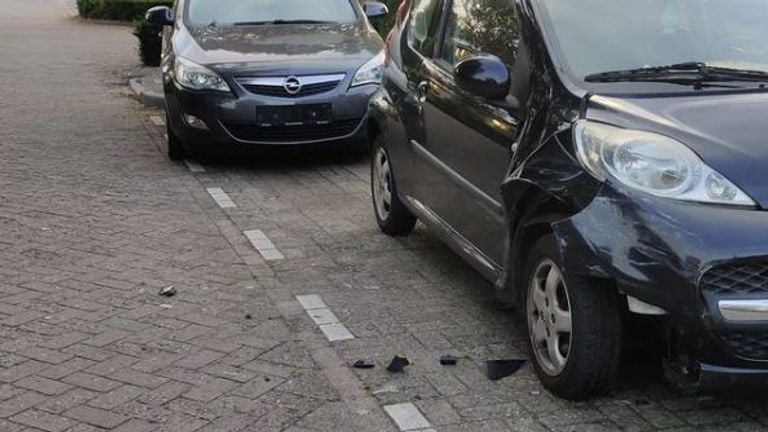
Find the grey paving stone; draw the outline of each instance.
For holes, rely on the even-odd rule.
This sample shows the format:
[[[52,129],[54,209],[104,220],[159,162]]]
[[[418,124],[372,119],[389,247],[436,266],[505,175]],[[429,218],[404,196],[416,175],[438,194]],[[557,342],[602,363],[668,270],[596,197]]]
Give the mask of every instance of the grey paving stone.
[[[63,416],[88,424],[106,429],[113,429],[128,420],[128,418],[113,412],[91,407],[80,405],[82,406],[75,407],[63,413]]]
[[[63,393],[72,387],[61,382],[38,376],[30,376],[14,383],[16,386],[41,393],[50,396],[54,396]]]
[[[66,430],[75,424],[74,422],[66,418],[53,414],[33,409],[25,411],[10,418],[11,421],[49,432],[60,432]]]
[[[62,381],[75,386],[98,392],[106,392],[114,389],[120,386],[120,383],[109,379],[90,374],[78,372],[64,378]]]
[[[10,399],[8,399],[0,403],[0,417],[7,418],[33,407],[45,401],[46,397],[41,394],[33,392],[26,392]]]

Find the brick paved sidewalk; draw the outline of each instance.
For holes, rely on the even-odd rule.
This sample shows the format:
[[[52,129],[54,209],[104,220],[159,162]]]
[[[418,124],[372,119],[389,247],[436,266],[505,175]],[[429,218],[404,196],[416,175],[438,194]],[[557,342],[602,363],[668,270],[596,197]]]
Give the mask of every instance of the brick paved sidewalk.
[[[621,387],[610,397],[578,405],[557,400],[542,390],[529,367],[496,383],[485,379],[482,362],[491,358],[524,357],[518,327],[508,312],[497,310],[489,285],[420,227],[412,237],[394,240],[379,234],[370,209],[366,160],[306,157],[277,160],[200,161],[174,165],[164,158],[162,112],[144,110],[126,96],[125,74],[133,65],[133,41],[127,29],[84,25],[47,12],[51,2],[30,0],[19,7],[31,25],[0,27],[0,57],[0,81],[7,83],[0,116],[0,431],[342,431],[548,431],[763,430],[768,422],[763,398],[737,402],[677,395],[668,389],[653,368],[629,364]],[[406,356],[414,363],[400,376],[383,370],[395,353]],[[463,357],[455,368],[440,366],[437,359],[447,352]],[[349,365],[360,358],[376,362],[374,370],[353,370]],[[158,291],[171,285],[178,291],[174,297],[161,297]]]

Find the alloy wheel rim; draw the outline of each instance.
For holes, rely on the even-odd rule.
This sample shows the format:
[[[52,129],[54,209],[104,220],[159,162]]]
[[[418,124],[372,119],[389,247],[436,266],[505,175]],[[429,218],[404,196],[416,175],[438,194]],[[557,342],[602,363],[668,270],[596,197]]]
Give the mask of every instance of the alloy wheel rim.
[[[374,157],[373,170],[373,188],[374,200],[378,216],[382,220],[387,220],[391,210],[392,197],[391,176],[391,172],[387,153],[383,148],[379,147]]]
[[[529,335],[537,361],[544,373],[550,376],[559,376],[567,366],[572,344],[572,322],[570,302],[564,279],[558,266],[551,260],[545,259],[538,264],[529,285],[527,312]]]

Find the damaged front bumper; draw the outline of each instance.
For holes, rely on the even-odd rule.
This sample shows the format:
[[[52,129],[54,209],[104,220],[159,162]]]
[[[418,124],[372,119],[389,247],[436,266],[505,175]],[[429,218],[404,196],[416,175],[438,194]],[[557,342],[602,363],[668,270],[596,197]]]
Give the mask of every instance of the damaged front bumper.
[[[671,364],[691,385],[705,389],[768,377],[768,212],[747,208],[715,206],[664,199],[628,190],[617,184],[606,183],[591,203],[577,214],[552,225],[561,248],[565,273],[613,280],[621,293],[667,311],[669,315]]]

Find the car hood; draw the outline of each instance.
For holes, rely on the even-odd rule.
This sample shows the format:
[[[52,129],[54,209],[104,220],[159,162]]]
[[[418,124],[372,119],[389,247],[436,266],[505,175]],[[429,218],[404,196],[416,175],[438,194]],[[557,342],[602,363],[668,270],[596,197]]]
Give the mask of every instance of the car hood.
[[[768,93],[713,94],[701,93],[696,95],[668,97],[628,98],[597,96],[590,97],[586,116],[590,119],[611,123],[620,126],[656,132],[672,137],[685,144],[699,155],[708,165],[728,178],[754,199],[764,209],[768,209],[768,122],[765,117],[768,110]]]
[[[211,28],[182,28],[175,47],[177,53],[197,63],[210,66],[215,66],[217,70],[228,69],[291,69],[294,74],[296,69],[303,69],[307,72],[357,68],[378,53],[384,47],[380,37],[365,24],[346,24],[320,25],[311,25],[275,25]]]

